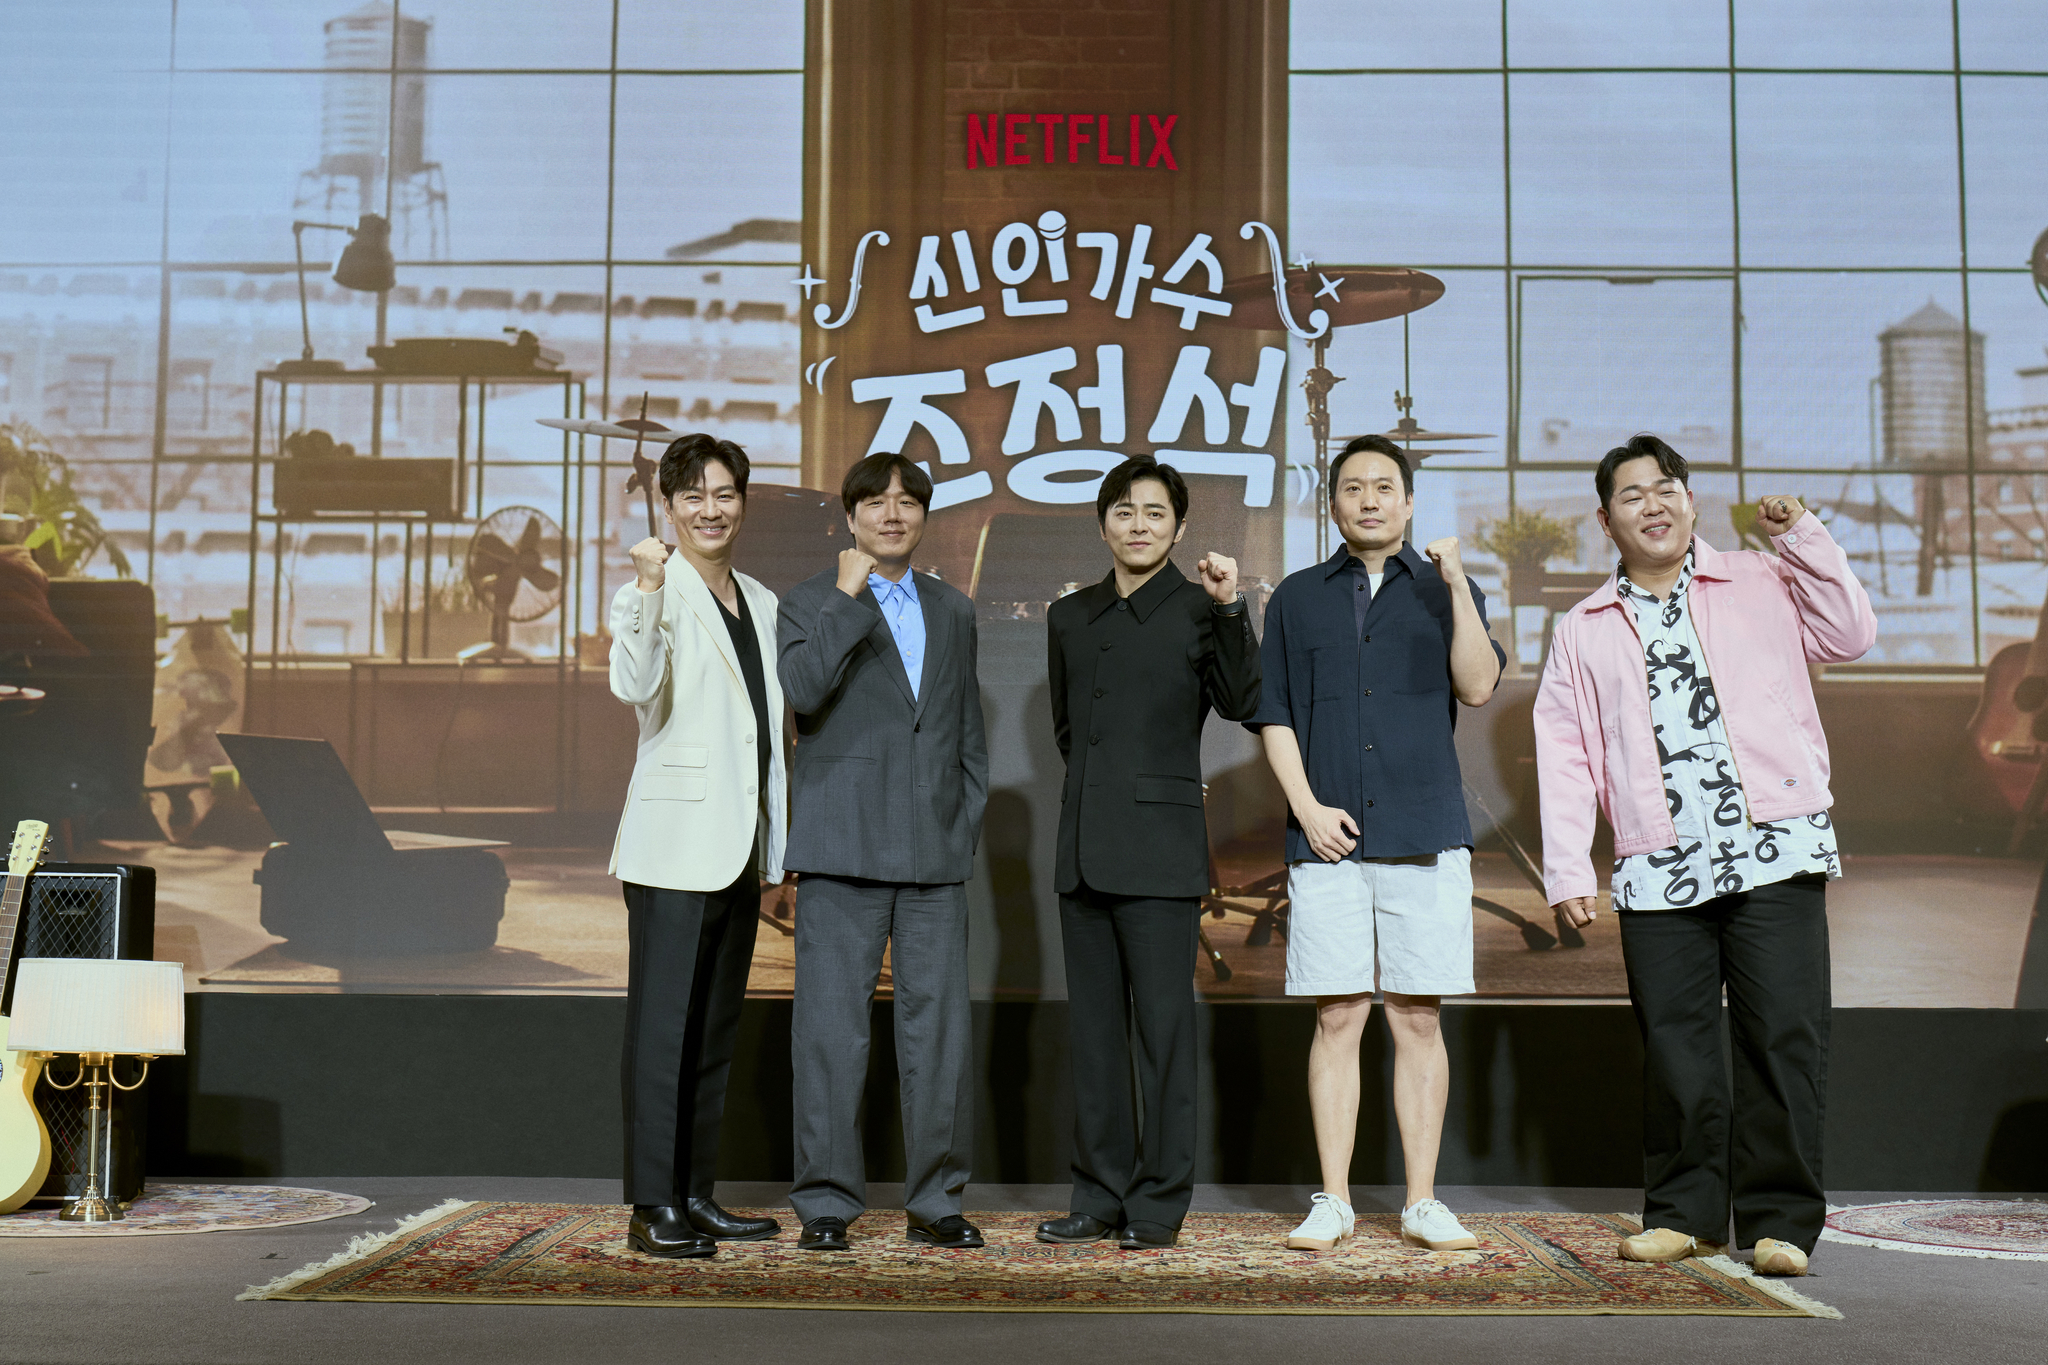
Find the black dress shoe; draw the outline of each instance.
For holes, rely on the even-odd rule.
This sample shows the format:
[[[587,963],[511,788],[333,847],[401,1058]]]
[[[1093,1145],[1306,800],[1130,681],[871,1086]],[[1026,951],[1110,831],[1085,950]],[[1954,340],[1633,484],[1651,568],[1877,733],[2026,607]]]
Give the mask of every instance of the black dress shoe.
[[[632,1249],[646,1255],[665,1258],[697,1258],[714,1256],[717,1242],[692,1226],[684,1209],[677,1206],[634,1205],[627,1241]]]
[[[1039,1224],[1036,1231],[1037,1240],[1046,1243],[1084,1243],[1098,1241],[1119,1235],[1121,1230],[1119,1226],[1083,1213],[1071,1213],[1065,1217],[1046,1221]]]
[[[830,1216],[825,1216],[810,1220],[804,1224],[798,1243],[799,1249],[809,1251],[848,1251],[847,1224],[846,1219]]]
[[[1166,1249],[1176,1245],[1178,1229],[1157,1223],[1132,1220],[1126,1227],[1119,1242],[1120,1249],[1135,1250]]]
[[[687,1205],[688,1221],[697,1231],[718,1241],[750,1241],[771,1238],[781,1231],[780,1223],[772,1217],[747,1218],[737,1217],[727,1212],[711,1198],[692,1198]]]
[[[958,1214],[945,1216],[930,1223],[909,1222],[906,1231],[906,1240],[946,1249],[972,1249],[985,1247],[980,1229]]]

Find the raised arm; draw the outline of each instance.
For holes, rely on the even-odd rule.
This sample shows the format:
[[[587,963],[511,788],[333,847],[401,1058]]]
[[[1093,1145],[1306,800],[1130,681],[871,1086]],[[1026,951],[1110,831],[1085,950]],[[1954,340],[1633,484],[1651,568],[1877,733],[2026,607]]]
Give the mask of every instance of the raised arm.
[[[667,562],[674,549],[657,538],[649,537],[631,547],[629,552],[635,566],[636,582],[623,585],[615,596],[611,614],[612,645],[609,672],[610,688],[618,699],[636,706],[651,705],[665,690],[669,669],[669,642],[662,632]]]
[[[1805,659],[1817,663],[1849,662],[1861,657],[1876,643],[1876,619],[1868,593],[1851,569],[1846,554],[1818,519],[1791,496],[1773,495],[1759,502],[1759,526],[1770,535],[1777,550],[1777,572],[1791,595],[1799,618]]]
[[[1206,704],[1224,718],[1241,722],[1250,720],[1260,708],[1262,672],[1258,641],[1250,625],[1248,605],[1238,591],[1236,562],[1212,550],[1197,564],[1198,580],[1210,600],[1205,625],[1213,647],[1203,652],[1203,688]]]
[[[616,592],[609,619],[613,642],[610,649],[609,678],[611,691],[619,700],[635,706],[651,705],[662,695],[667,683],[669,668],[668,642],[662,630],[662,618],[666,603],[664,589],[658,585],[649,593],[632,583],[626,583]]]
[[[1597,883],[1590,856],[1597,808],[1597,784],[1575,681],[1574,649],[1568,619],[1554,636],[1535,702],[1533,718],[1536,749],[1546,898],[1572,924],[1582,926],[1593,920]]]
[[[1453,693],[1461,703],[1472,708],[1483,705],[1492,697],[1505,666],[1505,654],[1487,632],[1482,593],[1463,572],[1457,537],[1445,537],[1427,544],[1424,552],[1436,567],[1447,589],[1453,624],[1449,664]]]
[[[853,652],[870,632],[885,619],[870,598],[857,597],[835,588],[820,592],[799,586],[784,597],[778,614],[777,673],[786,697],[796,713],[814,714],[824,710],[842,684]]]
[[[1252,628],[1247,605],[1241,600],[1230,606],[1211,604],[1207,610],[1207,623],[1214,647],[1208,654],[1203,685],[1205,699],[1219,716],[1238,722],[1251,720],[1259,710],[1262,694],[1262,670],[1259,643]]]

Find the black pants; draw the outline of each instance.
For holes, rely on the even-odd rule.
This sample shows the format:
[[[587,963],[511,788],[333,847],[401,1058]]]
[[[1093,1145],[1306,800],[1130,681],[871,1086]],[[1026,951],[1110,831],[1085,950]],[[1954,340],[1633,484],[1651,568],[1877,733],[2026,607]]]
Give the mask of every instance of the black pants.
[[[726,1089],[758,924],[759,878],[752,857],[737,879],[723,890],[707,894],[624,883],[629,935],[628,1012],[622,1062],[625,1198],[627,1203],[672,1206],[713,1195]]]
[[[1197,899],[1124,897],[1105,894],[1083,885],[1060,899],[1075,1100],[1072,1209],[1112,1223],[1139,1221],[1179,1228],[1191,1201],[1196,1137],[1197,1039],[1194,979],[1199,913]],[[1135,1096],[1130,1041],[1134,1024],[1138,1047]]]
[[[1812,1251],[1827,1213],[1821,1171],[1830,1008],[1830,969],[1824,878],[1808,876],[1719,897],[1691,909],[1619,914],[1626,969],[1644,1049],[1645,1228],[1665,1227],[1717,1243],[1727,1239],[1731,1209],[1737,1246],[1768,1236]],[[1723,983],[1734,1052],[1732,1100],[1721,1033]]]

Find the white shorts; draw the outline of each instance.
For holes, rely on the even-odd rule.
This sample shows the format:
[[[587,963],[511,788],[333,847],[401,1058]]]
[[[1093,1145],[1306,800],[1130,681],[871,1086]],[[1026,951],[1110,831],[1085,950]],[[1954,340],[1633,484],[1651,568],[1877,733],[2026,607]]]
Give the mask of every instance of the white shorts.
[[[1471,852],[1462,846],[1436,855],[1329,863],[1313,860],[1290,863],[1286,994],[1335,997],[1374,991],[1376,964],[1380,991],[1409,995],[1461,995],[1474,991]]]

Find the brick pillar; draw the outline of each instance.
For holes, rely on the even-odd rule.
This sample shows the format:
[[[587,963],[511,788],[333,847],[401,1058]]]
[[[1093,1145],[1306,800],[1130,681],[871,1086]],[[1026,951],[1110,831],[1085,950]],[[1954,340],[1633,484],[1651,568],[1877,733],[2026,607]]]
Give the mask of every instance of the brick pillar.
[[[1284,335],[1231,328],[1208,316],[1182,331],[1179,312],[1148,297],[1196,233],[1207,233],[1227,278],[1267,271],[1264,244],[1239,239],[1240,224],[1261,219],[1286,239],[1286,0],[853,0],[811,0],[807,24],[804,255],[826,283],[805,306],[802,355],[807,369],[830,360],[820,386],[804,390],[804,484],[831,491],[877,435],[886,403],[853,401],[851,381],[874,376],[963,369],[966,391],[929,400],[959,424],[973,455],[969,464],[942,464],[926,431],[914,430],[905,448],[942,482],[986,473],[994,491],[936,513],[919,558],[965,589],[973,578],[989,518],[1006,512],[1065,518],[1073,548],[1072,519],[1094,509],[1024,499],[1008,486],[1009,471],[1032,454],[1065,449],[1153,451],[1148,431],[1183,346],[1210,347],[1207,374],[1225,392],[1255,379],[1262,347],[1284,347]],[[1058,438],[1047,416],[1030,451],[1010,457],[1000,450],[1018,389],[989,384],[987,365],[1062,346],[1075,348],[1078,365],[1052,378],[1071,395],[1097,383],[1097,346],[1123,348],[1125,436],[1102,440],[1097,411],[1083,407],[1080,439]],[[1276,474],[1266,508],[1247,507],[1244,478],[1195,475],[1189,533],[1176,557],[1186,572],[1209,547],[1238,556],[1245,573],[1279,578],[1284,480]],[[1049,209],[1064,214],[1069,281],[1051,283],[1046,262],[1017,290],[1024,301],[1066,299],[1065,315],[1006,317],[990,249],[1006,224],[1036,225]],[[1026,122],[1029,165],[970,168],[966,115],[1089,115],[1089,142],[1069,145],[1067,124],[1054,127],[1054,163],[1046,164],[1046,124]],[[940,312],[980,304],[985,321],[929,333],[918,328],[910,294],[921,238],[936,234],[950,294],[921,300]],[[1168,145],[1180,169],[1101,162],[1096,142],[1125,157],[1132,115],[1177,116]],[[819,302],[844,310],[857,243],[875,229],[890,238],[867,251],[859,307],[847,326],[827,331],[808,312]],[[1134,226],[1152,228],[1145,279],[1128,320],[1113,316]],[[1107,302],[1089,297],[1100,255],[1075,244],[1088,231],[1117,235],[1120,267]],[[1226,450],[1283,451],[1286,383],[1279,409],[1263,442],[1243,441],[1244,409],[1232,406]],[[960,229],[972,239],[980,289],[965,293],[951,238]],[[1206,450],[1199,404],[1179,437],[1156,445]],[[1110,562],[1098,544],[1067,577],[1098,578]],[[1200,265],[1175,288],[1207,292]],[[1141,118],[1146,155],[1155,139]]]

